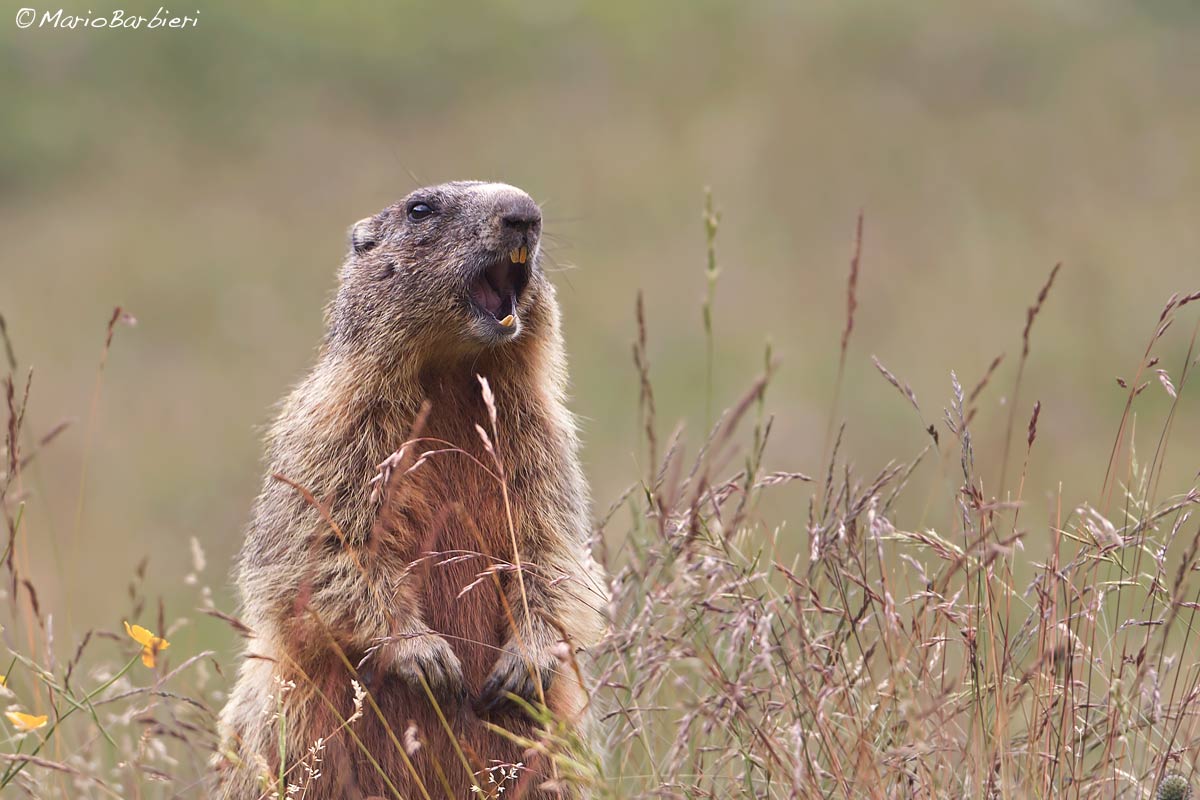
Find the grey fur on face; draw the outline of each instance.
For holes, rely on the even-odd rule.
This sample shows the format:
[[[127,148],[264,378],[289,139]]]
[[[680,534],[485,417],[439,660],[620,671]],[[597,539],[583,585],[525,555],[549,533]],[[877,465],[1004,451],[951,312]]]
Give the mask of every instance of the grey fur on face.
[[[528,194],[504,183],[454,182],[419,189],[375,215],[359,221],[349,231],[349,251],[341,271],[341,285],[330,311],[330,345],[351,348],[402,346],[405,340],[419,339],[423,350],[500,346],[520,337],[548,284],[539,266],[541,223],[540,209]]]

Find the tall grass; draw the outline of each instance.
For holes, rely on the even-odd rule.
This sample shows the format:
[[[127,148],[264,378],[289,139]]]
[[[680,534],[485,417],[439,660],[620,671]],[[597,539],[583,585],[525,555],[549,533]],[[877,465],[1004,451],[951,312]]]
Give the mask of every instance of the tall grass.
[[[1027,361],[1038,356],[1031,332],[1038,314],[1053,312],[1054,269],[1028,311],[999,456],[979,449],[973,433],[986,413],[977,401],[999,375],[999,356],[968,393],[949,364],[942,413],[923,410],[910,386],[875,358],[878,371],[913,409],[928,442],[871,474],[860,474],[844,455],[844,432],[855,424],[837,417],[860,281],[863,233],[861,216],[854,237],[845,328],[840,339],[824,463],[813,469],[771,449],[772,418],[767,400],[775,364],[768,348],[760,377],[690,446],[680,431],[661,437],[648,350],[654,324],[639,296],[634,354],[647,470],[596,519],[596,549],[611,575],[610,633],[582,670],[600,720],[598,736],[585,744],[543,707],[527,708],[540,722],[540,734],[524,742],[530,757],[551,760],[558,785],[581,787],[597,797],[1122,797],[1178,796],[1193,781],[1200,734],[1200,648],[1194,628],[1200,603],[1200,525],[1191,518],[1200,488],[1164,485],[1164,466],[1174,422],[1188,393],[1200,321],[1194,321],[1184,361],[1169,373],[1156,355],[1176,321],[1193,314],[1200,293],[1169,298],[1131,375],[1110,458],[1092,501],[1044,513],[1026,500],[1028,470],[1038,457],[1039,431],[1053,423],[1039,402],[1018,404]],[[0,789],[35,797],[198,797],[215,747],[214,713],[230,680],[213,653],[166,649],[171,638],[193,622],[146,597],[146,584],[177,578],[139,570],[130,587],[129,619],[159,636],[135,641],[119,622],[66,643],[55,639],[55,609],[41,607],[24,554],[26,504],[55,501],[27,493],[23,472],[64,427],[29,431],[25,412],[36,391],[1,323],[8,366],[4,387],[5,445],[0,497],[5,523],[5,701],[12,715],[0,749]],[[319,739],[305,760],[265,776],[263,796],[303,796],[331,768]],[[717,218],[710,199],[705,205],[706,262],[703,313],[709,398],[714,396],[712,354]],[[518,765],[491,765],[477,772],[478,795],[520,797],[529,787]],[[1134,418],[1144,391],[1167,391],[1171,403],[1164,420],[1141,420],[1153,443],[1148,460],[1135,447]],[[198,608],[239,626],[234,615],[212,608],[202,544],[193,541],[191,573]],[[328,734],[352,737],[361,714],[380,713],[368,693],[356,686],[356,712]],[[423,747],[421,734],[395,719],[394,745],[411,754]],[[808,512],[802,521],[773,518],[779,496]],[[1014,441],[1020,471],[1006,488]],[[999,494],[988,493],[983,474],[998,476]],[[516,552],[508,572],[532,568]],[[445,753],[446,770],[468,756]],[[490,465],[505,492],[503,463]],[[484,442],[505,436],[494,424]],[[435,784],[421,796],[444,796]]]
[[[1200,604],[1200,527],[1188,519],[1200,496],[1195,484],[1168,491],[1161,486],[1164,452],[1194,360],[1195,331],[1176,376],[1154,373],[1172,401],[1149,463],[1139,461],[1130,433],[1136,399],[1151,384],[1143,376],[1158,365],[1155,346],[1197,293],[1168,300],[1130,385],[1107,474],[1094,502],[1032,520],[1023,496],[1030,461],[1035,458],[1041,403],[1031,404],[1016,494],[987,495],[972,434],[977,399],[1003,360],[997,357],[968,397],[952,370],[941,425],[927,424],[913,390],[875,359],[877,368],[915,410],[932,443],[874,474],[860,475],[842,458],[835,389],[828,461],[815,476],[762,468],[770,422],[746,420],[769,384],[769,369],[724,416],[689,459],[678,439],[628,500],[630,528],[618,533],[610,515],[601,526],[608,538],[625,544],[609,561],[614,587],[614,632],[600,654],[600,691],[609,704],[612,796],[746,797],[1150,797],[1167,772],[1176,786],[1191,781],[1195,765],[1200,655],[1193,624]],[[941,497],[949,523],[940,529],[915,525],[898,511],[898,500],[929,462],[955,463],[956,476]],[[1028,311],[998,473],[1002,488],[1033,323],[1045,305],[1059,269],[1056,265]],[[805,494],[810,512],[803,532],[758,513],[765,495],[783,492]],[[862,245],[860,217],[848,281],[848,314],[837,357],[839,387],[855,314]]]

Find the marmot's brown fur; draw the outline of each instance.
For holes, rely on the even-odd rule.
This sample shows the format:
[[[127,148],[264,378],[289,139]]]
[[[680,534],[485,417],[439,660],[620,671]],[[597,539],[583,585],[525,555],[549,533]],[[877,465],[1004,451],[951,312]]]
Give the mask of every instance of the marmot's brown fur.
[[[490,789],[488,767],[524,762],[506,796],[543,797],[575,796],[557,785],[547,760],[486,727],[490,723],[533,739],[538,726],[506,693],[545,703],[557,718],[580,729],[588,705],[573,655],[601,635],[605,585],[587,547],[588,509],[573,420],[565,406],[565,361],[554,291],[539,266],[540,209],[523,191],[502,184],[458,182],[423,189],[353,227],[336,297],[327,310],[327,334],[314,370],[289,396],[269,435],[268,476],[257,501],[237,572],[245,622],[253,631],[241,672],[221,718],[224,741],[218,760],[219,797],[264,798],[279,788],[281,730],[286,783],[304,786],[304,798],[471,798],[473,780]],[[354,673],[370,695],[359,718],[342,727],[355,710]],[[478,375],[495,392],[495,434]],[[493,441],[501,472],[476,426]],[[434,712],[431,691],[446,720]]]

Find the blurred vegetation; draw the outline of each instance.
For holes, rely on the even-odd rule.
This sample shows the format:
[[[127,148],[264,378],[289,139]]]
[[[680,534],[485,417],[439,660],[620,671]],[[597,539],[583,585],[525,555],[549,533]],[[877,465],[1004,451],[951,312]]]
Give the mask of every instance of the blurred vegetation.
[[[203,543],[219,607],[231,607],[226,572],[259,483],[260,431],[276,401],[309,367],[349,225],[421,184],[472,177],[514,182],[543,202],[572,361],[573,384],[598,511],[641,475],[633,342],[635,293],[644,290],[660,420],[686,419],[697,437],[706,417],[704,186],[711,186],[722,222],[716,245],[721,272],[713,313],[715,408],[726,407],[760,368],[767,338],[782,363],[766,404],[777,417],[767,467],[820,471],[845,306],[845,282],[856,215],[866,210],[859,304],[837,419],[849,419],[843,452],[866,474],[925,447],[924,425],[870,364],[873,353],[917,393],[928,425],[949,401],[952,368],[969,389],[999,353],[1008,354],[982,399],[974,446],[998,464],[1025,313],[1054,262],[1065,264],[1037,325],[1017,411],[1018,430],[1040,399],[1039,444],[1025,488],[1029,522],[1044,521],[1061,482],[1064,508],[1099,492],[1125,396],[1112,379],[1135,369],[1157,313],[1171,292],[1195,288],[1200,212],[1200,14],[1192,3],[1019,3],[996,7],[942,3],[506,2],[454,4],[275,2],[202,2],[198,28],[184,31],[21,30],[0,17],[0,303],[23,370],[35,369],[28,425],[38,435],[68,416],[80,421],[30,467],[28,491],[74,504],[30,504],[23,524],[42,601],[67,633],[98,624],[115,630],[130,569],[149,556],[145,592],[163,595],[172,616],[196,606],[195,590],[176,578],[192,567],[191,536]],[[106,322],[117,304],[138,318],[136,329],[119,328],[98,395],[94,389]],[[1185,397],[1173,434],[1185,445],[1200,435],[1194,400]],[[1178,330],[1161,344],[1162,367],[1178,371],[1188,340]],[[206,621],[212,642],[176,640],[177,653],[233,642],[219,622]],[[1167,475],[1194,476],[1194,454],[1178,444],[1167,460]],[[1140,410],[1161,416],[1171,398],[1151,385]],[[799,537],[806,511],[800,496],[784,512]],[[930,525],[917,501],[902,524]],[[153,14],[159,3],[123,2],[123,9]]]

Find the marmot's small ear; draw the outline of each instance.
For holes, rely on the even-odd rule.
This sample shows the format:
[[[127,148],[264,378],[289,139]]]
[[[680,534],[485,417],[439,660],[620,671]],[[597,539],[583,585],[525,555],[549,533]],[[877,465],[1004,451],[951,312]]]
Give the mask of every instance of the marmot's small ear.
[[[377,223],[375,217],[367,217],[354,224],[350,230],[349,235],[350,245],[355,254],[361,254],[370,250],[377,245]]]

